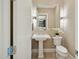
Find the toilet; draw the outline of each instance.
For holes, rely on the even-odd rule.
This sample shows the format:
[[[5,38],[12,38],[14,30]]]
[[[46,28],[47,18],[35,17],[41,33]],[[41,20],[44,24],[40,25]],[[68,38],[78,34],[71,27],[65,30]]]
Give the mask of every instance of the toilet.
[[[56,46],[56,58],[59,59],[66,59],[66,58],[68,55],[68,51],[65,47],[61,45],[62,37],[58,36],[54,36],[56,37],[53,37],[54,41],[54,45]]]

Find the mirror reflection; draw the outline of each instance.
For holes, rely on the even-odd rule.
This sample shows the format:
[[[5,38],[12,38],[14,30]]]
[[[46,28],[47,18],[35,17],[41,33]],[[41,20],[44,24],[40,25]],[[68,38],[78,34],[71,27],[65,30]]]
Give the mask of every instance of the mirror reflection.
[[[63,11],[63,8],[62,11],[60,10],[60,3],[57,2],[54,2],[54,3],[51,1],[50,2],[45,2],[45,1],[39,2],[39,0],[32,0],[32,31],[33,31],[33,33],[39,33],[39,32],[42,32],[42,33],[47,33],[51,35],[52,34],[52,35],[56,33],[52,33],[52,32],[58,32],[60,30],[60,31],[63,31],[60,29],[60,27],[62,28],[60,25],[63,25],[60,23],[61,22],[61,17],[63,18],[63,16],[60,15],[63,15],[63,12],[62,11]],[[51,2],[51,3],[50,3]],[[53,3],[53,4],[52,4]]]

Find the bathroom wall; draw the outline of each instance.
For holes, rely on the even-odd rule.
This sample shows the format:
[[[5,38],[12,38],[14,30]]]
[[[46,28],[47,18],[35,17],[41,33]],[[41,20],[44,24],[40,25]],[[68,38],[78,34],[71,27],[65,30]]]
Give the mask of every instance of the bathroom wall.
[[[56,27],[56,28],[60,28],[60,7],[58,3],[55,8],[55,19],[56,23],[55,21]]]
[[[37,8],[38,13],[47,13],[48,15],[48,28],[52,28],[56,27],[55,22],[55,9],[53,8]]]
[[[54,47],[53,40],[52,39],[48,39],[44,41],[43,40],[43,45],[45,49],[52,49],[50,48]],[[32,49],[38,49],[39,43],[39,41],[37,41],[34,39],[32,39]]]
[[[38,14],[43,13],[48,14],[48,20],[47,18],[48,22],[48,26],[47,30],[43,31],[44,32],[49,34],[52,35],[56,32],[55,31],[51,29],[54,28],[59,27],[59,20],[58,22],[59,18],[58,14],[59,16],[59,10],[58,12],[59,8],[57,7],[53,8],[37,8],[37,10],[36,10]],[[35,28],[33,27],[34,28],[33,33],[34,33],[38,32],[38,28],[36,26]],[[36,18],[36,20],[37,20],[37,19]]]
[[[54,35],[51,33],[53,33],[52,28],[55,28],[56,27],[55,14],[55,9],[53,8],[37,8],[38,13],[47,13],[48,15],[48,30],[45,31],[46,33]],[[44,41],[44,48],[51,48],[55,45],[53,45],[53,40],[52,39],[48,39]],[[34,40],[32,40],[32,48],[38,48],[38,41]]]
[[[65,9],[64,12],[65,17],[66,15],[65,19],[62,20],[65,21],[61,23],[63,23],[64,35],[64,44],[68,50],[71,55],[74,56],[75,56],[75,0],[64,0],[63,10],[64,9]]]

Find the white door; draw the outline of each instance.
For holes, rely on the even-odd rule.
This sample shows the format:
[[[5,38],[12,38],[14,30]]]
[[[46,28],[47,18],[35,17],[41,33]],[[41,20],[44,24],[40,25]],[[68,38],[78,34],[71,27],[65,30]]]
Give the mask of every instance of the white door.
[[[14,3],[14,40],[13,38],[14,42],[13,41],[14,45],[15,47],[16,45],[16,53],[14,55],[14,59],[31,59],[31,40],[32,30],[31,17],[31,0],[15,0]]]
[[[1,0],[1,7],[0,7],[2,10],[1,14],[2,12],[2,23],[1,21],[2,27],[2,39],[0,41],[2,40],[1,45],[2,45],[1,49],[2,47],[2,58],[0,59],[9,59],[9,57],[7,53],[7,48],[11,47],[10,46],[10,0]]]
[[[2,0],[0,0],[0,59],[2,59],[2,51],[3,45],[2,42],[3,44],[2,37]]]
[[[14,30],[13,28],[14,32],[14,40],[13,38],[14,42],[13,41],[14,45],[15,47],[16,45],[16,54],[14,54],[14,58],[12,59],[31,59],[31,37],[32,31],[31,27],[32,29],[31,20],[31,0],[14,0],[14,20],[13,18],[14,24]],[[2,12],[1,9],[0,9],[1,13],[0,14],[1,18],[0,16],[0,23],[1,21],[0,26],[0,59],[10,59],[10,56],[7,55],[7,48],[11,47],[10,46],[10,42],[11,44],[10,39],[10,0],[0,0],[1,3],[0,6],[3,6],[1,7],[0,7],[1,8],[2,8]]]
[[[75,51],[76,55],[75,53],[75,59],[78,59],[78,45],[79,33],[78,29],[79,30],[78,16],[77,13],[78,15],[78,10],[77,10],[79,6],[76,6],[79,4],[77,2],[79,1],[75,0],[75,47],[76,53]]]
[[[75,20],[75,51],[76,49],[75,54],[75,59],[78,59],[78,43],[79,35],[78,31],[79,27],[78,28],[79,25],[78,20],[76,15]],[[77,14],[77,13],[76,12],[76,14]]]

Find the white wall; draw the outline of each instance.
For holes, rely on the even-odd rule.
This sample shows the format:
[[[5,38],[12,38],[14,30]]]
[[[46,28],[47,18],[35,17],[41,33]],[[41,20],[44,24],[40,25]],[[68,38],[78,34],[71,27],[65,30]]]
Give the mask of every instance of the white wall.
[[[75,49],[78,50],[78,23],[79,25],[78,20],[78,2],[79,1],[75,0]]]
[[[65,37],[64,40],[64,44],[68,50],[71,55],[75,56],[75,0],[64,0],[64,14],[63,14],[65,17],[66,18],[62,20],[64,20],[63,24],[63,28],[65,33],[63,34],[65,34],[64,37]]]
[[[60,7],[58,3],[57,6],[55,8],[55,17],[56,23],[55,21],[56,25],[56,28],[59,28],[60,26]]]
[[[38,14],[48,14],[48,20],[47,18],[48,23],[47,26],[49,28],[55,28],[56,26],[55,21],[56,23],[55,18],[55,9],[53,8],[37,8]]]

